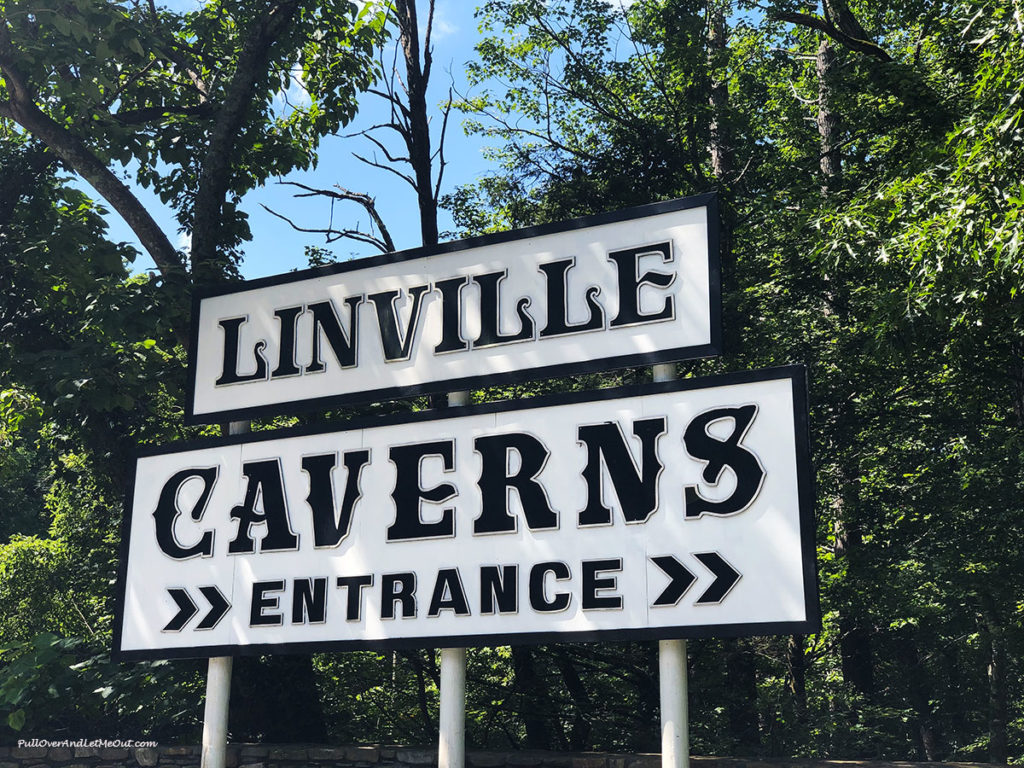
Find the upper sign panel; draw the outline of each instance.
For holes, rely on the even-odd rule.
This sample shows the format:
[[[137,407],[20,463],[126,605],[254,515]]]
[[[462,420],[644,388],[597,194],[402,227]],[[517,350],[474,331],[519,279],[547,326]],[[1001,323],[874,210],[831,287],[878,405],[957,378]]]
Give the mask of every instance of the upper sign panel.
[[[193,306],[189,396],[186,416],[189,423],[206,423],[292,412],[423,393],[446,391],[714,355],[720,347],[720,296],[716,199],[706,195],[387,255],[242,283],[197,296]]]

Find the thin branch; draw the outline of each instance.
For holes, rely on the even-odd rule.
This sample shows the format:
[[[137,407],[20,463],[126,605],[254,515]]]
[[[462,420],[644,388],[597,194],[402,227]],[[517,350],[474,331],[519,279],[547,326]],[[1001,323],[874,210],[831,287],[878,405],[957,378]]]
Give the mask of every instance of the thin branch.
[[[443,111],[443,120],[438,142],[438,148],[434,156],[438,158],[438,173],[434,187],[433,196],[436,201],[439,198],[440,190],[444,173],[447,163],[444,156],[444,151],[448,122],[450,113],[453,106],[453,88],[451,85],[449,88],[447,101]]]
[[[381,164],[375,161],[372,161],[358,154],[353,153],[354,157],[369,166],[388,171],[394,174],[405,181],[415,189],[416,187],[414,179],[408,175],[401,172],[388,165]]]
[[[341,239],[350,239],[369,244],[379,249],[383,254],[395,250],[384,241],[370,234],[357,230],[347,229],[339,230],[331,228],[306,228],[298,225],[288,217],[276,211],[261,203],[261,207],[272,215],[285,221],[294,229],[301,232],[321,234],[325,235],[326,242],[331,243]]]
[[[870,55],[879,60],[885,62],[893,61],[892,57],[879,45],[871,41],[850,36],[825,19],[807,13],[781,11],[770,7],[767,11],[769,15],[779,20],[820,31],[832,39],[850,49]]]
[[[305,190],[307,194],[295,194],[296,197],[324,196],[334,199],[355,202],[365,209],[381,233],[381,237],[389,252],[395,250],[395,245],[390,233],[376,207],[374,198],[367,194],[354,192],[335,184],[335,190],[316,188],[297,182],[279,182],[283,185],[292,186]]]

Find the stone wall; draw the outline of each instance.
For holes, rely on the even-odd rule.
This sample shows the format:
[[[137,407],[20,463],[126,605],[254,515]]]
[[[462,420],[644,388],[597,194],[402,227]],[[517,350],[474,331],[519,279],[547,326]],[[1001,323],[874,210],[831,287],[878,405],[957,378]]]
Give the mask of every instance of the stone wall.
[[[227,754],[227,768],[418,768],[430,768],[437,763],[437,749],[391,746],[362,746],[334,747],[314,746],[230,745]],[[193,746],[160,746],[153,748],[125,748],[51,745],[44,747],[0,747],[0,768],[195,768],[200,764],[200,748]],[[467,751],[467,768],[660,768],[660,756],[656,754]],[[986,763],[935,763],[793,760],[788,759],[754,760],[708,757],[691,757],[692,768],[926,768],[931,765],[946,768],[988,768]]]

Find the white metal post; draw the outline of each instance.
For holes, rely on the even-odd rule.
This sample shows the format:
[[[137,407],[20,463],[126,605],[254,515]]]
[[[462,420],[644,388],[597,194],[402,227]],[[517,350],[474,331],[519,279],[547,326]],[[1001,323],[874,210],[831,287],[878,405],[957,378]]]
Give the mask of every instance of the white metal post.
[[[687,648],[686,640],[674,639],[659,641],[659,678],[662,738],[662,768],[689,768]]]
[[[465,689],[467,657],[465,648],[443,648],[440,652],[440,680],[438,768],[465,768]],[[449,406],[463,406],[469,404],[469,392],[450,392],[447,397]]]
[[[232,665],[233,657],[211,657],[208,664],[201,764],[201,768],[225,768]]]
[[[674,639],[659,641],[659,679],[662,739],[662,768],[689,768],[687,645],[685,640]],[[653,378],[656,383],[676,379],[676,366],[672,364],[660,364],[653,367]]]
[[[231,680],[233,657],[210,657],[208,667],[202,743],[201,768],[225,768]],[[249,432],[251,423],[247,421],[230,422],[228,429],[228,435],[244,434]]]
[[[438,768],[465,768],[465,693],[466,671],[466,648],[445,648],[441,649],[439,735]]]

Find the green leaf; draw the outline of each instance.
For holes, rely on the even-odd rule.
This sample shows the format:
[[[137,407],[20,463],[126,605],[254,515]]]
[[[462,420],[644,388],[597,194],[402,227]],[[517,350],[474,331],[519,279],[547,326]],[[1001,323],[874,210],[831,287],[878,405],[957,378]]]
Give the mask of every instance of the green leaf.
[[[9,713],[7,720],[9,727],[16,731],[20,731],[25,725],[26,717],[24,710],[19,709]]]

